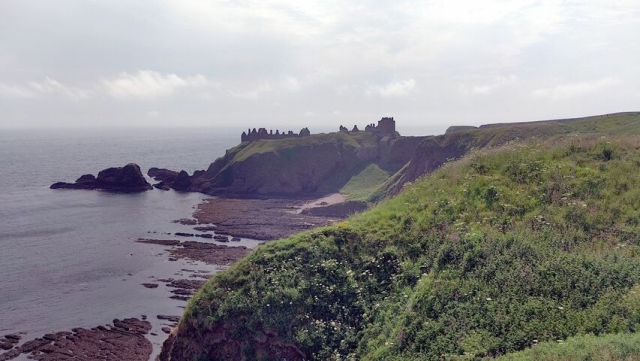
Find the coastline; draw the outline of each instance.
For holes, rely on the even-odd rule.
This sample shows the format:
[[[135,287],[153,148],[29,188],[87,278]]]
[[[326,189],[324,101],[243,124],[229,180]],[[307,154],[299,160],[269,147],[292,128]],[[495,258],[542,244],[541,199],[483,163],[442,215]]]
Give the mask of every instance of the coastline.
[[[134,361],[155,359],[161,351],[161,346],[176,325],[187,302],[209,278],[246,255],[264,241],[288,236],[301,231],[330,224],[340,219],[303,215],[302,210],[339,203],[345,199],[337,194],[315,199],[298,199],[202,198],[194,208],[190,218],[182,218],[171,221],[180,231],[172,232],[149,230],[146,237],[128,241],[143,245],[156,259],[155,270],[137,274],[129,274],[125,282],[136,282],[138,287],[146,294],[154,293],[156,297],[160,294],[177,302],[173,312],[159,313],[148,312],[128,314],[124,319],[115,318],[111,323],[78,326],[73,328],[56,330],[45,334],[35,334],[31,332],[12,332],[0,334],[0,340],[7,335],[10,342],[0,353],[0,361],[25,357],[45,361],[68,358],[70,349],[74,354],[85,353],[86,357],[79,360],[101,359],[110,355],[119,359]],[[124,351],[120,354],[112,348]]]

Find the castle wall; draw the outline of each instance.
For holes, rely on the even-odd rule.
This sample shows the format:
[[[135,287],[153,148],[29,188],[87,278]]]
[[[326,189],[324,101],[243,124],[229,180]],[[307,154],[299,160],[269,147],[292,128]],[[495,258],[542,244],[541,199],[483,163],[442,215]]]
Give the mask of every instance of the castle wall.
[[[283,139],[290,138],[295,138],[308,136],[311,134],[308,128],[304,128],[297,134],[292,131],[284,132],[280,133],[278,129],[274,134],[273,130],[267,131],[266,128],[260,128],[256,131],[255,127],[252,131],[250,128],[247,132],[243,132],[241,136],[241,142],[251,142],[264,139],[269,140]]]
[[[377,129],[379,133],[387,135],[388,134],[395,134],[395,122],[393,118],[382,118],[378,123]]]

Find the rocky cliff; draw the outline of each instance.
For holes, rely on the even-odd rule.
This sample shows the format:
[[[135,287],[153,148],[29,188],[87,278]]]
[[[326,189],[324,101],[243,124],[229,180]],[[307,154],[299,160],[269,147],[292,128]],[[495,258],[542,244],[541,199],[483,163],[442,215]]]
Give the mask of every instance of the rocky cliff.
[[[388,177],[367,200],[376,201],[398,193],[405,185],[438,168],[449,160],[459,158],[474,149],[503,145],[511,141],[536,138],[550,140],[577,134],[607,134],[616,135],[637,132],[640,124],[640,113],[619,113],[592,117],[520,123],[498,124],[489,124],[478,127],[466,126],[451,127],[444,135],[417,137],[382,137],[370,132],[341,132],[286,139],[262,140],[242,143],[211,164],[206,171],[199,171],[190,176],[184,172],[155,169],[151,172],[161,183],[154,185],[158,188],[200,192],[213,195],[260,196],[304,196],[341,191],[342,187],[370,165],[376,165]]]
[[[640,113],[634,112],[628,112],[589,117],[521,123],[489,124],[478,127],[457,126],[449,128],[445,134],[437,136],[425,137],[416,148],[406,165],[387,181],[376,194],[372,200],[378,200],[398,193],[404,186],[433,171],[448,161],[459,158],[474,149],[500,146],[512,141],[517,141],[536,138],[540,139],[551,140],[574,135],[613,135],[636,134],[640,131]]]
[[[308,137],[276,140],[261,140],[249,143],[244,143],[228,151],[225,156],[216,160],[205,172],[191,177],[191,184],[185,189],[211,194],[260,195],[286,195],[295,196],[338,191],[342,185],[348,181],[351,175],[372,162],[394,171],[406,163],[421,139],[417,137],[400,137],[392,140],[379,138],[374,134],[365,132],[351,133],[336,133],[312,135]]]

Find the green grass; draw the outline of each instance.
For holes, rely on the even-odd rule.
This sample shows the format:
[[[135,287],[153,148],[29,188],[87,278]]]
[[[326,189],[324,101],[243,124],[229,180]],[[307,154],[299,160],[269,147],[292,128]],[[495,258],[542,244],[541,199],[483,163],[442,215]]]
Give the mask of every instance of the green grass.
[[[239,146],[231,150],[236,154],[232,162],[239,162],[258,154],[280,152],[286,153],[299,147],[312,146],[324,143],[331,142],[344,144],[347,147],[351,147],[356,149],[362,146],[371,146],[376,145],[376,139],[374,134],[367,132],[350,133],[340,132],[328,133],[315,134],[307,137],[295,138],[287,138],[275,140],[260,140],[248,143],[243,143]]]
[[[390,177],[389,173],[379,168],[379,166],[375,164],[370,164],[360,172],[351,177],[349,181],[341,188],[339,192],[346,195],[348,200],[357,200],[364,201],[368,200],[375,191],[379,189],[382,184]]]
[[[599,116],[551,121],[520,123],[490,124],[478,129],[465,129],[438,136],[428,137],[421,143],[416,151],[418,164],[431,155],[435,153],[466,153],[470,151],[490,147],[501,146],[509,142],[536,139],[552,143],[578,136],[628,136],[640,134],[640,113],[621,113]],[[407,182],[413,181],[412,177],[405,177],[406,172],[411,173],[411,162],[395,174],[377,190],[372,195],[369,201],[376,202],[396,193]]]
[[[546,342],[535,346],[527,350],[504,356],[496,359],[500,361],[555,361],[559,360],[572,361],[631,361],[640,360],[640,333],[632,334],[620,334],[600,336],[589,335],[573,337],[563,342]]]
[[[252,156],[265,153],[277,153],[286,154],[302,146],[312,146],[329,142],[339,143],[355,149],[361,147],[356,138],[349,136],[349,134],[341,132],[335,132],[337,133],[317,134],[308,137],[294,138],[288,138],[276,140],[261,140],[248,143],[242,143],[238,148],[232,162],[240,162],[245,160]],[[369,139],[364,137],[361,141]]]
[[[247,351],[264,331],[297,346],[309,359],[428,360],[492,357],[518,352],[534,345],[582,335],[624,334],[640,332],[640,143],[638,138],[604,139],[593,137],[550,143],[512,144],[496,149],[475,152],[411,184],[398,196],[380,203],[377,207],[341,223],[266,244],[235,265],[213,277],[190,302],[179,327],[178,337],[206,339],[209,331],[224,323],[230,336]],[[208,350],[199,350],[204,358]]]

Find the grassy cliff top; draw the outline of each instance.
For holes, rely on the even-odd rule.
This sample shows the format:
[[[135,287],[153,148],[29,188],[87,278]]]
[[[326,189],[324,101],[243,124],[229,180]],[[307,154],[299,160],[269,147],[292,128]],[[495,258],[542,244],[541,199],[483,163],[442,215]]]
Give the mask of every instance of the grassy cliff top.
[[[460,141],[468,143],[473,147],[499,146],[509,141],[537,138],[551,141],[573,135],[597,135],[602,136],[635,135],[640,134],[640,113],[630,112],[580,118],[531,122],[513,123],[500,123],[483,125],[478,128],[458,127],[462,128],[439,136],[430,137],[431,141],[443,144]]]
[[[308,147],[325,143],[330,143],[341,144],[352,149],[356,149],[363,145],[375,145],[376,139],[374,134],[367,132],[349,133],[339,132],[329,133],[314,134],[306,137],[292,138],[287,138],[275,140],[261,140],[243,143],[229,151],[237,154],[232,161],[237,162],[245,160],[250,157],[258,154],[278,152],[286,152],[301,147]]]
[[[309,359],[422,360],[467,359],[508,354],[528,348],[537,342],[554,342],[578,335],[640,332],[640,158],[639,138],[596,139],[579,138],[554,144],[547,143],[513,144],[496,149],[476,152],[413,183],[399,195],[342,223],[266,244],[228,270],[215,275],[191,301],[180,324],[176,345],[187,345],[204,360],[212,351],[209,332],[224,330],[248,358],[255,357],[255,346],[268,335],[280,340],[271,346],[292,344]],[[190,337],[200,340],[196,351]],[[616,342],[602,341],[617,349]]]

